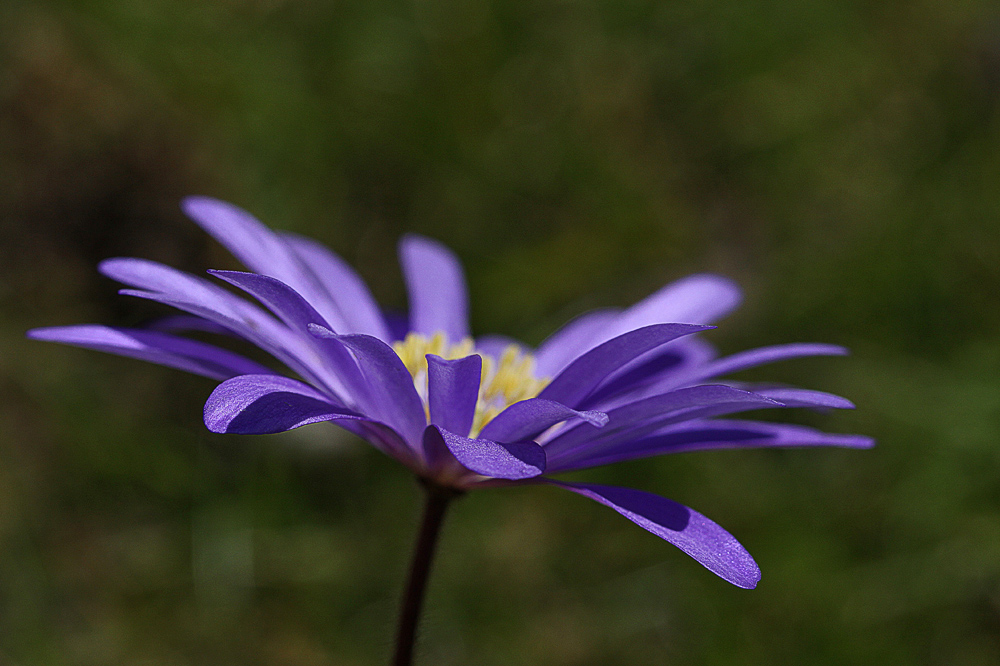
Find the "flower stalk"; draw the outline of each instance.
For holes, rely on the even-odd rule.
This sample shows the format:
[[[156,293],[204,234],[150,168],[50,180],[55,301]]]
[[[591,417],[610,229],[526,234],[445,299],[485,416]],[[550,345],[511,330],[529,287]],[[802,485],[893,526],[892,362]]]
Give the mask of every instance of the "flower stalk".
[[[411,666],[413,657],[420,614],[439,535],[447,509],[452,499],[461,495],[461,491],[436,484],[425,479],[420,479],[426,495],[424,511],[411,564],[410,573],[401,607],[395,651],[391,666]]]

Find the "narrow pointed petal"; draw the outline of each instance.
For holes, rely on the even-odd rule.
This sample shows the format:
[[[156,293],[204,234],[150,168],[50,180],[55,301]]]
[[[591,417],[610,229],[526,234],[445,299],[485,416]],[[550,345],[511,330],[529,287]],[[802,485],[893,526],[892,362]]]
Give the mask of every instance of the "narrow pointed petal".
[[[539,397],[559,402],[571,407],[576,407],[606,378],[614,371],[638,356],[675,339],[711,328],[707,326],[683,324],[659,324],[645,327],[625,333],[590,350],[572,362],[540,393]]]
[[[359,396],[364,393],[364,381],[353,358],[342,344],[314,336],[309,333],[309,327],[316,326],[330,331],[324,318],[302,296],[289,286],[274,278],[260,274],[231,271],[209,271],[214,275],[245,291],[256,298],[283,321],[288,327],[303,334],[303,339],[313,343],[322,354],[322,359],[328,363],[333,373],[326,380],[344,400],[352,404],[360,400]]]
[[[482,439],[471,439],[431,426],[437,429],[449,451],[461,464],[470,470],[488,477],[511,480],[521,480],[536,477],[544,473],[546,466],[545,451],[536,442],[526,441],[505,443]]]
[[[337,335],[326,329],[313,325],[309,328],[313,335],[334,340],[348,348],[357,360],[363,380],[362,385],[351,387],[356,390],[355,396],[361,403],[365,415],[388,425],[398,432],[410,447],[417,448],[422,441],[422,432],[427,424],[423,406],[414,386],[412,377],[392,348],[377,338],[365,335]]]
[[[152,261],[128,258],[116,258],[103,261],[99,266],[100,272],[113,279],[147,293],[138,293],[134,290],[124,290],[126,294],[150,298],[154,300],[187,303],[197,306],[198,312],[191,312],[202,317],[207,310],[222,315],[226,322],[215,322],[241,335],[249,328],[274,333],[278,323],[257,307],[207,280]],[[228,323],[233,321],[240,322],[235,329]]]
[[[614,309],[603,309],[586,313],[574,319],[547,338],[538,348],[535,354],[537,372],[539,376],[554,376],[576,358],[608,339],[600,334],[608,327],[609,323],[619,317],[619,311]]]
[[[862,449],[871,448],[875,443],[872,438],[858,435],[825,433],[805,426],[752,421],[723,419],[719,420],[705,420],[673,425],[661,431],[624,442],[616,447],[596,449],[577,457],[570,463],[555,458],[550,462],[549,471],[555,473],[588,468],[637,459],[667,454],[705,450],[746,448],[784,448],[825,446]]]
[[[400,260],[406,283],[410,306],[410,326],[413,331],[428,336],[443,330],[452,342],[457,342],[469,336],[468,325],[468,298],[463,270],[457,258],[445,246],[426,238],[409,234],[401,240],[399,248]]]
[[[207,400],[204,412],[205,423],[210,431],[218,433],[251,434],[267,434],[281,432],[314,422],[348,419],[361,419],[361,416],[332,404],[326,396],[304,383],[285,377],[274,375],[242,375],[228,380],[219,385]]]
[[[722,376],[754,367],[779,361],[797,358],[815,356],[846,355],[849,350],[837,345],[818,343],[792,343],[758,348],[724,357],[703,365],[685,373],[679,373],[675,380],[675,385],[695,383]]]
[[[277,234],[246,211],[226,202],[202,196],[192,196],[183,200],[182,209],[189,217],[227,249],[242,263],[252,271],[274,277],[294,286],[302,274],[302,267],[288,246]]]
[[[336,392],[338,383],[335,379],[321,373],[312,361],[315,353],[305,340],[263,313],[254,319],[238,318],[238,313],[223,314],[216,310],[198,303],[157,293],[130,289],[123,289],[118,293],[158,302],[200,316],[229,330],[270,354],[307,380],[319,386],[324,386]]]
[[[284,238],[260,222],[249,213],[231,204],[206,197],[189,197],[183,201],[182,207],[186,214],[225,247],[251,271],[278,279],[302,294],[329,322],[335,330],[344,330],[345,323],[338,308],[320,279]]]
[[[345,334],[357,333],[371,335],[387,342],[391,341],[389,330],[377,304],[363,280],[343,259],[319,243],[307,238],[283,232],[281,236],[304,263],[311,269],[325,289],[331,301],[339,311],[340,315],[346,326],[341,332]]]
[[[210,270],[209,273],[241,289],[254,297],[281,319],[288,327],[306,332],[311,323],[330,329],[330,325],[305,298],[289,286],[277,279],[263,274],[233,271]]]
[[[451,432],[465,436],[469,435],[474,419],[482,373],[482,357],[474,354],[461,359],[447,360],[433,354],[428,354],[426,358],[428,365],[428,398],[431,423]]]
[[[583,406],[605,410],[646,397],[665,393],[668,389],[659,388],[662,381],[667,381],[681,373],[688,372],[709,362],[715,355],[715,350],[709,343],[694,336],[688,336],[674,341],[644,354],[614,371],[585,400]]]
[[[679,280],[665,286],[655,293],[624,311],[605,333],[610,337],[641,327],[659,323],[686,323],[709,324],[726,315],[738,306],[742,299],[740,288],[731,279],[711,274],[697,274]]]
[[[148,330],[117,328],[98,325],[78,325],[35,329],[26,333],[29,338],[72,345],[106,352],[147,361],[220,380],[243,374],[274,374],[270,369],[240,355],[209,344]]]
[[[485,439],[500,441],[520,441],[533,439],[550,427],[558,423],[572,419],[581,419],[592,426],[600,428],[608,422],[608,415],[602,412],[574,410],[554,401],[537,398],[533,398],[514,403],[499,414],[485,426],[479,436]]]
[[[570,465],[576,467],[579,459],[606,453],[668,425],[695,419],[757,409],[783,407],[781,403],[760,395],[724,385],[707,385],[680,389],[661,395],[648,398],[608,411],[609,425],[599,431],[579,426],[575,426],[557,434],[545,444],[551,469],[564,469]]]
[[[283,325],[258,307],[244,300],[213,283],[155,262],[137,259],[109,259],[99,265],[101,272],[114,279],[140,289],[121,289],[120,293],[163,303],[208,320],[242,337],[271,354],[305,379],[336,390],[336,382],[316,372],[311,361],[315,354],[309,342]]]
[[[813,390],[787,387],[773,388],[760,388],[754,387],[753,392],[777,401],[788,407],[806,407],[820,409],[854,409],[855,405],[850,400],[833,394]]]
[[[743,589],[754,589],[761,578],[759,567],[743,546],[729,533],[701,514],[676,502],[647,492],[625,488],[592,484],[556,482],[548,479],[548,482],[589,498],[611,508],[626,518],[655,535],[675,545],[721,578]]]
[[[749,408],[780,407],[783,403],[759,394],[724,385],[704,385],[679,389],[665,394],[648,398],[616,408],[608,413],[611,423],[607,432],[612,432],[654,420],[658,421],[672,414],[690,409],[718,405],[745,405]]]

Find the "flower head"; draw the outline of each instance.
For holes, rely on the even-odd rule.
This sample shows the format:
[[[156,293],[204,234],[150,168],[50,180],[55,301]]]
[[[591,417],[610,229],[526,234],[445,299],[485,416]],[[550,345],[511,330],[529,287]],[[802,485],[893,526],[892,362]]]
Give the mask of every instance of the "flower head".
[[[212,276],[248,294],[247,300],[217,283],[143,259],[121,258],[102,261],[100,272],[128,286],[121,293],[164,303],[189,314],[153,330],[88,325],[35,329],[28,336],[139,358],[221,380],[205,404],[205,424],[213,433],[272,434],[327,420],[362,437],[430,483],[462,490],[488,485],[543,482],[591,498],[678,547],[723,578],[743,588],[753,588],[761,577],[755,561],[729,533],[691,508],[640,490],[554,480],[549,475],[633,459],[691,450],[750,447],[833,446],[864,448],[873,444],[866,436],[826,434],[803,426],[719,418],[745,411],[782,407],[851,408],[850,401],[825,393],[793,388],[757,388],[721,383],[716,377],[769,362],[804,356],[845,354],[844,348],[823,344],[793,344],[762,348],[719,359],[697,334],[738,305],[741,293],[730,280],[714,275],[695,275],[670,284],[629,309],[596,311],[575,319],[533,350],[518,342],[496,336],[472,338],[468,329],[468,302],[462,267],[443,245],[419,236],[405,236],[399,246],[410,306],[405,331],[396,331],[357,274],[341,258],[312,240],[272,231],[245,212],[221,201],[198,197],[184,201],[185,212],[253,272],[210,271]],[[281,373],[221,347],[175,335],[186,327],[233,334],[264,350],[284,366]]]

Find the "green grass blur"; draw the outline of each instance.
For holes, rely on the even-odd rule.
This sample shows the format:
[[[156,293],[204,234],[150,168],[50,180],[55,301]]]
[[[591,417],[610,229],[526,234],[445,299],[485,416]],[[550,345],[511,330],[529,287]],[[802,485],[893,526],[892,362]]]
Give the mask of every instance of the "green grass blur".
[[[453,507],[431,585],[418,663],[449,665],[997,664],[1000,657],[1000,12],[994,0],[863,2],[772,0],[416,0],[379,3],[311,0],[4,0],[0,9],[0,664],[360,665],[386,662],[419,506],[418,489],[399,466],[330,426],[259,438],[212,436],[200,421],[212,382],[138,362],[23,339],[29,327],[89,322],[131,326],[165,311],[119,295],[94,268],[106,256],[142,256],[196,272],[237,265],[178,212],[179,198],[196,192],[231,200],[271,225],[320,238],[356,266],[383,304],[405,306],[394,241],[409,230],[440,238],[463,258],[471,285],[473,328],[538,342],[573,315],[598,306],[630,304],[672,279],[697,271],[722,271],[746,287],[746,305],[708,336],[724,353],[764,344],[817,340],[849,345],[851,358],[799,360],[745,375],[845,394],[860,407],[849,414],[782,414],[795,422],[878,437],[874,451],[804,450],[701,453],[636,462],[587,472],[580,478],[644,488],[692,506],[730,530],[758,559],[764,579],[753,593],[730,587],[670,546],[592,502],[545,487],[475,493]]]

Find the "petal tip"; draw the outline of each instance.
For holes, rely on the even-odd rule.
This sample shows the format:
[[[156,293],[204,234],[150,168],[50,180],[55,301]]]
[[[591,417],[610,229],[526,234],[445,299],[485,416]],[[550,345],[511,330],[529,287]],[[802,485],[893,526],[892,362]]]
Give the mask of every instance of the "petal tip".
[[[180,207],[183,212],[189,216],[194,217],[209,208],[226,207],[231,207],[231,205],[219,199],[203,195],[189,195],[181,199]]]
[[[328,328],[316,323],[311,323],[307,325],[308,332],[316,337],[323,338],[336,338],[338,337],[336,333]]]
[[[25,337],[29,339],[46,341],[51,340],[51,335],[54,328],[52,327],[43,327],[31,329],[25,332]]]
[[[877,440],[871,437],[860,435],[854,435],[851,447],[849,448],[866,449],[872,448],[877,444]]]
[[[606,426],[610,418],[607,413],[599,411],[583,411],[579,413],[583,419],[588,423],[599,428]]]
[[[750,571],[744,576],[727,580],[741,589],[752,590],[756,588],[761,578],[761,573],[758,566],[754,570]]]

